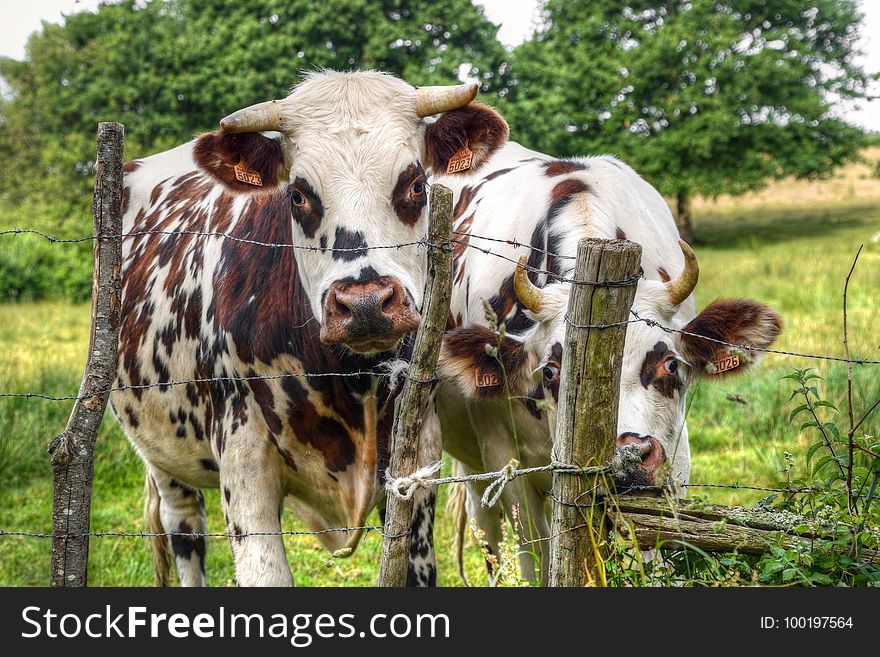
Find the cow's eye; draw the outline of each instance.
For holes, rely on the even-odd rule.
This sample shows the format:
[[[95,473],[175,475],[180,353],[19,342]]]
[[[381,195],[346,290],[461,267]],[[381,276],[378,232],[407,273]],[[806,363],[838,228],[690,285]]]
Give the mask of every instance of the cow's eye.
[[[548,362],[543,368],[542,372],[545,383],[549,383],[556,382],[559,378],[560,373],[560,369],[557,364],[552,362]]]
[[[671,358],[666,360],[664,364],[664,369],[667,373],[672,374],[676,374],[678,367],[678,360],[675,358]]]
[[[303,194],[295,190],[293,190],[290,195],[290,199],[291,203],[294,207],[301,208],[305,207],[306,203],[306,199]]]
[[[412,184],[411,189],[411,193],[416,196],[424,194],[426,189],[426,185],[424,181],[418,180]]]

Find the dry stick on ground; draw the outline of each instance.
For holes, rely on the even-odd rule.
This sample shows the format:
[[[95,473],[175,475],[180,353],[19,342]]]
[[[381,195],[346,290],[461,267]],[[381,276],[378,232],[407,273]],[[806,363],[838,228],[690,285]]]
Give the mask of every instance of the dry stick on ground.
[[[554,452],[556,461],[581,466],[605,465],[613,456],[617,434],[620,376],[626,328],[625,324],[603,328],[588,328],[589,325],[621,323],[628,319],[636,288],[634,284],[626,286],[572,285],[568,309],[568,322],[563,358]],[[607,527],[604,509],[592,503],[602,477],[555,472],[553,476],[553,507],[549,553],[550,586],[581,586],[591,583],[601,583],[608,550]],[[642,248],[633,242],[584,239],[579,242],[574,279],[584,281],[621,281],[630,279],[638,274]],[[576,531],[569,530],[586,523],[586,528]]]
[[[429,463],[418,463],[420,430],[432,389],[432,384],[448,315],[452,278],[452,252],[450,239],[452,224],[452,191],[442,185],[436,184],[431,187],[429,226],[428,273],[421,322],[403,388],[396,402],[390,464],[390,478],[408,475]],[[388,495],[379,578],[379,586],[399,587],[406,585],[410,548],[410,530],[413,505],[412,499],[403,499],[395,495]]]
[[[610,515],[615,526],[625,539],[635,539],[641,549],[679,550],[689,548],[696,548],[709,552],[714,552],[762,555],[774,544],[786,546],[809,545],[817,538],[833,539],[835,528],[822,525],[806,517],[788,512],[722,506],[683,500],[637,496],[618,496],[610,500]],[[880,551],[863,549],[860,555],[863,561],[880,564]],[[835,550],[846,553],[847,547],[835,546]]]
[[[51,568],[51,584],[55,587],[81,587],[87,585],[91,494],[92,490],[94,446],[109,394],[99,392],[111,388],[116,372],[120,309],[122,171],[124,139],[124,125],[117,123],[99,123],[98,130],[93,206],[94,234],[102,236],[93,242],[93,280],[90,340],[87,361],[78,397],[64,431],[51,442],[48,449],[51,456],[54,483],[52,516],[53,530]]]
[[[849,422],[849,430],[847,438],[848,456],[848,462],[846,472],[846,482],[847,502],[848,510],[852,516],[856,513],[855,503],[853,499],[852,479],[853,469],[855,423],[853,414],[852,391],[852,366],[848,341],[847,309],[848,289],[849,282],[858,261],[863,245],[860,245],[845,280],[843,296],[843,340],[847,370],[847,406]]]

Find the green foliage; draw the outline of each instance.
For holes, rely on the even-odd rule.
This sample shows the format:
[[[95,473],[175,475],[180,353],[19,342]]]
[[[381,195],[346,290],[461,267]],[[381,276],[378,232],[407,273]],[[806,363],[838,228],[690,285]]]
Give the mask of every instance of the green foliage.
[[[790,0],[765,0],[750,2],[644,0],[640,2],[546,0],[543,25],[535,37],[514,51],[514,77],[508,112],[513,134],[530,146],[557,154],[607,152],[621,155],[664,194],[673,195],[737,193],[762,187],[768,180],[789,175],[808,177],[820,175],[855,157],[864,140],[861,131],[830,115],[833,98],[864,98],[869,77],[853,60],[860,18],[854,1],[820,0],[806,10],[803,3]]]
[[[825,529],[822,536],[812,541],[810,545],[785,548],[776,546],[757,563],[761,581],[767,583],[786,583],[794,581],[823,585],[839,584],[852,585],[880,584],[880,566],[863,558],[863,550],[877,550],[880,546],[880,506],[875,499],[880,492],[877,488],[880,473],[880,440],[875,436],[859,431],[858,425],[846,432],[838,426],[840,412],[834,404],[822,398],[817,383],[822,378],[810,369],[799,369],[782,378],[796,383],[789,399],[795,404],[789,415],[789,421],[800,425],[800,431],[812,431],[816,439],[807,449],[805,459],[808,473],[802,478],[792,478],[790,468],[786,469],[787,479],[782,485],[810,488],[809,494],[787,495],[774,508],[794,512],[806,517]],[[849,448],[850,433],[855,449]],[[852,482],[852,489],[847,487],[848,477]]]

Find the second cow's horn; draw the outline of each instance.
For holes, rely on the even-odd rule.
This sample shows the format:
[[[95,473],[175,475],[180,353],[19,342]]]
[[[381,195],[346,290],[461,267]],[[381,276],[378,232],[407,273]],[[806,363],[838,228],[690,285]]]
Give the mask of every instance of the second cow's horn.
[[[527,256],[521,256],[516,270],[514,276],[514,290],[516,295],[519,300],[526,308],[534,313],[540,313],[543,308],[543,291],[532,283],[528,277],[528,272],[526,268]]]
[[[688,298],[695,288],[697,284],[699,276],[699,266],[695,254],[689,245],[682,240],[679,240],[679,244],[684,257],[684,268],[681,274],[676,278],[666,283],[666,287],[669,300],[673,305],[678,305]]]
[[[256,104],[239,110],[221,119],[220,126],[223,131],[230,133],[270,131],[281,131],[281,101],[273,100]]]
[[[447,86],[438,86],[420,87],[416,89],[416,102],[415,109],[418,116],[422,117],[448,111],[468,105],[477,95],[478,83],[474,82],[459,85]]]

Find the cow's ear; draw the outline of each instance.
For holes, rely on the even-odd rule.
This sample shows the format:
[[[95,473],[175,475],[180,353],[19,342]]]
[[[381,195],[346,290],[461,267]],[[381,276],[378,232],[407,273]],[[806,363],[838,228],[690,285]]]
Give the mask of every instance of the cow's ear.
[[[497,334],[487,327],[473,325],[451,330],[444,336],[438,368],[441,380],[453,382],[465,397],[471,399],[483,399],[498,398],[509,393],[513,395],[524,394],[528,387],[529,369],[527,365],[528,356],[523,343],[506,336],[500,342]]]
[[[218,131],[201,135],[197,140],[193,152],[196,164],[231,190],[247,193],[256,193],[270,191],[286,180],[283,154],[279,142],[258,133],[228,133]]]
[[[435,174],[454,173],[471,173],[480,168],[491,156],[495,151],[506,143],[510,131],[505,120],[492,108],[481,104],[473,103],[467,106],[446,112],[435,122],[428,127],[425,138],[426,151],[429,164]]]
[[[758,302],[745,299],[720,299],[714,301],[685,326],[682,336],[682,350],[685,360],[693,366],[696,375],[725,376],[742,372],[759,360],[762,353],[744,349],[740,349],[720,342],[767,349],[775,340],[782,330],[781,318],[775,310]]]

